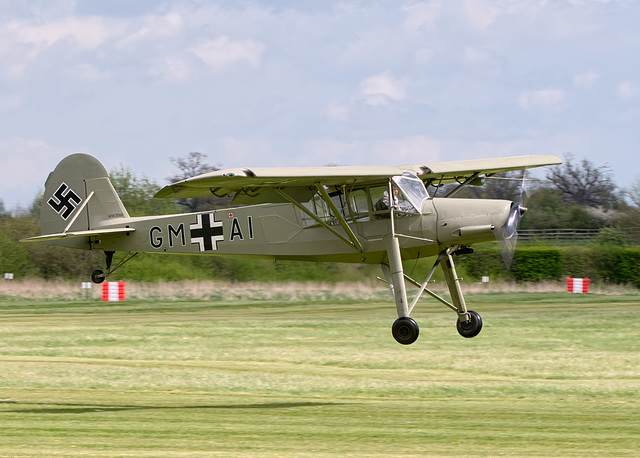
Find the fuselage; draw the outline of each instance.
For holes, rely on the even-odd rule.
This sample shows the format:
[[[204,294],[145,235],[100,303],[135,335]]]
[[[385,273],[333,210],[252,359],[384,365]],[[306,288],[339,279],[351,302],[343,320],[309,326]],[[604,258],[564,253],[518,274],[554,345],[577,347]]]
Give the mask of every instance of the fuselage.
[[[197,213],[135,218],[114,218],[102,227],[130,227],[136,230],[126,234],[107,234],[91,238],[91,248],[106,251],[127,251],[263,257],[277,259],[363,263],[380,263],[386,259],[386,240],[392,232],[392,225],[399,240],[404,259],[436,255],[448,246],[495,241],[494,232],[505,224],[512,202],[503,200],[430,198],[423,201],[419,212],[405,212],[386,217],[382,215],[357,215],[347,218],[347,224],[360,243],[362,250],[357,249],[308,217],[303,211],[289,203],[255,205]],[[343,228],[337,224],[332,224],[333,230],[347,236]]]

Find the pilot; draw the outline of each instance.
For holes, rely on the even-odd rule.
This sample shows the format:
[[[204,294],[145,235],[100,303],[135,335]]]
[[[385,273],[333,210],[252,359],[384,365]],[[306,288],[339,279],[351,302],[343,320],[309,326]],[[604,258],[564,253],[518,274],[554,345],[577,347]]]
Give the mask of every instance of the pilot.
[[[405,199],[403,194],[399,190],[396,186],[392,186],[393,198],[393,203],[395,208],[400,211],[407,212],[415,212],[413,206]],[[376,210],[384,210],[389,209],[390,204],[389,200],[388,191],[384,191],[383,197],[376,202],[375,207]]]

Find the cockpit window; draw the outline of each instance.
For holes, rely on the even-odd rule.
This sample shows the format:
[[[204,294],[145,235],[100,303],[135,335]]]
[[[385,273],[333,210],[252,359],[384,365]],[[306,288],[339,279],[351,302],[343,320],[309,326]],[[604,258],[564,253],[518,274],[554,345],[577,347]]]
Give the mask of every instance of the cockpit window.
[[[424,200],[430,198],[424,184],[417,176],[406,174],[400,177],[393,177],[394,184],[395,184],[417,212],[420,212]],[[407,211],[407,208],[402,208],[401,211]]]
[[[364,222],[381,219],[390,218],[390,203],[400,215],[420,214],[422,202],[429,197],[423,182],[415,175],[406,174],[392,179],[391,188],[393,192],[393,200],[389,200],[389,184],[383,185],[367,186],[349,189],[342,188],[333,190],[326,188],[328,194],[339,213],[347,223],[358,222]],[[319,220],[330,225],[338,224],[339,215],[334,214],[320,194],[316,194],[309,202],[303,204],[306,209],[318,217],[314,218],[301,209],[302,226],[307,227],[318,224]]]

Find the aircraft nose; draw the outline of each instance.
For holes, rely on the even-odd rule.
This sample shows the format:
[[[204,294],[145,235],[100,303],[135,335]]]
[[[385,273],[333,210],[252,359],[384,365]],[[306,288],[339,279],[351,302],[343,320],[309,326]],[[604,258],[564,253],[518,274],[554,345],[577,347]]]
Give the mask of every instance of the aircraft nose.
[[[508,225],[514,203],[506,200],[470,199],[442,198],[433,200],[438,216],[438,239],[441,244],[467,244],[492,241],[496,240],[496,231],[500,231]],[[521,210],[523,212],[527,210],[523,207],[518,209],[518,215]]]

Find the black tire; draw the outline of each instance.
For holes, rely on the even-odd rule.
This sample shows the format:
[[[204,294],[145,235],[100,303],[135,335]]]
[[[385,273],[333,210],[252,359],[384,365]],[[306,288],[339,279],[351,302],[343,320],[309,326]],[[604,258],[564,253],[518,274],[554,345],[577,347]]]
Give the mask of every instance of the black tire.
[[[457,324],[457,329],[460,335],[466,338],[471,338],[476,336],[480,333],[483,324],[481,316],[477,312],[473,311],[468,311],[470,317],[470,321],[461,322],[458,317]]]
[[[419,328],[417,323],[412,318],[408,317],[400,317],[393,323],[392,328],[392,332],[393,336],[397,342],[404,345],[408,345],[414,343],[418,337],[419,333]]]
[[[101,270],[94,270],[91,274],[91,279],[93,283],[99,284],[105,281],[104,272]]]

